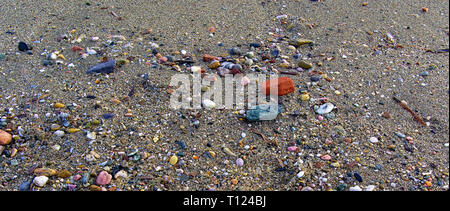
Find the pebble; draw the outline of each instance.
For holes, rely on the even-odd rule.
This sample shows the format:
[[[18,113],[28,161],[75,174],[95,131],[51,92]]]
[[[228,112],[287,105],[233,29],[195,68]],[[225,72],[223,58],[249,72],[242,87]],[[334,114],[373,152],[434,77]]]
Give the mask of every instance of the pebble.
[[[322,158],[321,159],[326,161],[331,160],[331,156],[329,155],[324,155],[320,157]]]
[[[54,132],[54,135],[58,137],[63,137],[65,134],[65,132],[61,130],[58,130]]]
[[[38,176],[34,178],[33,181],[33,182],[36,186],[41,187],[45,186],[45,185],[47,182],[49,178],[46,176]]]
[[[279,77],[281,78],[266,81],[262,86],[263,86],[263,90],[264,94],[269,95],[271,94],[271,90],[273,89],[277,89],[278,93],[277,92],[278,96],[281,96],[286,95],[295,91],[295,88],[294,83],[292,79],[288,77]]]
[[[111,181],[112,176],[107,172],[105,171],[103,171],[97,176],[96,180],[96,184],[99,185],[106,185],[110,183]]]
[[[208,99],[204,99],[206,100],[202,100],[204,101],[202,102],[205,107],[209,109],[215,108],[216,105],[217,104],[212,101]]]
[[[236,161],[236,165],[240,167],[242,167],[244,164],[244,160],[240,158],[239,157]]]
[[[362,178],[359,174],[355,172],[354,175],[354,176],[358,182],[363,182]]]
[[[9,145],[7,144],[11,143],[12,139],[12,135],[7,132],[0,129],[0,145]]]
[[[176,155],[172,155],[174,156],[171,156],[169,163],[172,165],[173,165],[177,164],[178,160],[178,157]]]
[[[369,140],[371,143],[377,143],[380,141],[375,137],[370,137]]]
[[[19,51],[24,51],[24,52],[28,50],[32,50],[31,49],[25,42],[20,41],[18,44],[18,47]]]
[[[353,186],[355,187],[351,187],[350,186],[349,191],[362,191],[362,188],[358,186]]]
[[[282,112],[282,108],[280,105],[266,104],[257,105],[255,109],[250,109],[246,111],[246,119],[250,121],[270,120],[274,120],[278,115],[278,114]]]
[[[30,189],[31,183],[30,181],[26,181],[22,183],[19,187],[19,191],[29,191]]]
[[[298,64],[298,66],[304,69],[309,69],[313,67],[312,64],[308,63],[304,61],[299,61]]]
[[[230,49],[229,52],[230,55],[241,55],[242,53],[242,52],[238,47],[234,47]]]
[[[315,110],[316,113],[319,114],[326,114],[331,112],[335,107],[332,103],[326,103],[322,105],[316,109]]]
[[[371,191],[375,190],[376,186],[374,185],[370,185],[366,187],[365,190],[366,191]]]
[[[69,172],[70,171],[64,169],[64,170],[58,172],[58,177],[63,178],[67,178],[73,175]]]
[[[126,171],[125,170],[121,170],[117,172],[114,176],[115,179],[122,178],[126,179],[127,177],[128,179],[128,175]]]
[[[114,72],[115,60],[109,60],[109,61],[96,65],[88,70],[87,72],[88,74],[93,73],[104,73],[109,74],[107,73],[112,73]]]

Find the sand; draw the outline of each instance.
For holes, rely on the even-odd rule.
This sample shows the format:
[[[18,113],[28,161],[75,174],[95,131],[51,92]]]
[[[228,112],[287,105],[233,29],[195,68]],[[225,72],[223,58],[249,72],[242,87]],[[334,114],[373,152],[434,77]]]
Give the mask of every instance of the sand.
[[[347,190],[358,185],[361,189],[414,191],[425,190],[448,190],[449,154],[449,71],[448,53],[435,53],[440,49],[449,49],[449,1],[369,1],[365,7],[362,1],[199,1],[25,1],[4,0],[0,9],[0,55],[0,116],[6,121],[0,128],[17,137],[13,142],[5,146],[0,161],[0,190],[19,190],[21,185],[32,190],[171,190]],[[200,59],[204,53],[219,56],[237,45],[244,53],[250,51],[249,43],[258,42],[270,45],[269,39],[276,40],[273,34],[285,36],[287,41],[277,44],[293,64],[297,62],[287,47],[292,36],[313,40],[315,45],[296,48],[323,78],[325,73],[331,80],[322,79],[313,85],[306,70],[291,77],[297,87],[295,92],[279,98],[285,110],[273,121],[247,122],[233,110],[173,110],[168,107],[170,96],[168,92],[171,77],[178,73],[165,64],[152,68],[151,42],[158,44],[160,54],[182,58],[174,52],[184,50],[209,72],[214,72]],[[85,48],[98,47],[108,58],[117,60],[132,57],[131,61],[107,75],[87,75],[86,70],[100,62],[103,56],[91,55],[84,59],[70,49],[75,45]],[[325,97],[337,107],[331,116],[319,121],[313,105],[321,105],[319,101],[300,101],[301,89],[307,90],[313,100]],[[65,178],[55,175],[42,187],[24,185],[36,176],[32,171],[37,168],[48,168],[60,171],[66,170],[73,175]],[[123,168],[128,174],[127,178],[112,179],[109,185],[96,185],[96,177],[103,170],[113,175]],[[65,58],[60,65],[43,66],[44,52],[60,51]],[[423,126],[393,100],[394,96],[402,100],[429,125]],[[31,56],[17,50],[18,41],[24,41],[33,47]],[[58,124],[65,133],[61,139],[52,134],[51,124]],[[66,127],[58,116],[61,112],[68,113],[70,125]],[[267,139],[279,145],[270,144],[251,129],[264,133]],[[81,43],[70,43],[83,33],[87,36]],[[77,174],[91,177],[84,182],[75,180]],[[175,153],[178,159],[175,166],[168,162]],[[95,141],[86,136],[86,132],[96,132]],[[106,113],[116,114],[112,119],[101,118]],[[69,39],[58,42],[58,36],[66,34]],[[235,165],[238,158],[245,160],[242,167]],[[287,15],[286,25],[276,16]],[[288,151],[288,146],[297,146],[298,152]],[[410,140],[396,136],[395,132],[405,134]],[[225,153],[223,147],[230,149],[236,156]],[[63,103],[65,108],[55,108],[54,103]],[[371,144],[370,137],[376,137],[380,142]],[[216,28],[212,37],[207,30],[211,27]],[[187,147],[183,150],[178,143],[181,139]],[[92,36],[100,37],[98,42],[89,41]],[[69,128],[79,128],[79,132],[69,133]],[[106,47],[108,40],[115,41],[115,45]],[[150,78],[146,81],[140,76],[147,73]],[[362,183],[354,176],[355,172],[362,177]],[[107,36],[122,35],[126,40]],[[331,160],[320,159],[324,155],[330,155]],[[273,66],[281,70],[278,59]],[[382,116],[385,111],[391,115],[389,119]],[[388,34],[393,36],[393,43],[389,42]],[[94,120],[100,120],[100,124],[92,124]],[[427,76],[420,76],[425,71],[429,72]],[[199,120],[198,127],[191,123]],[[130,42],[133,48],[125,47]]]

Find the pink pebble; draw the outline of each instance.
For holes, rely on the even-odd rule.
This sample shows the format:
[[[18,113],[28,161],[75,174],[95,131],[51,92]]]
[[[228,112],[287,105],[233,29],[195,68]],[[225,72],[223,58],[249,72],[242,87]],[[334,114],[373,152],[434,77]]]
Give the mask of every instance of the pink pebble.
[[[322,161],[323,160],[327,160],[325,161],[331,160],[331,156],[329,155],[325,155],[321,156]]]
[[[297,146],[290,146],[289,148],[288,146],[288,151],[291,151],[292,152],[297,150]]]
[[[318,114],[317,118],[320,122],[321,121],[324,119],[323,116],[319,115]]]
[[[77,181],[83,177],[79,174],[78,174],[74,176],[74,181]]]
[[[331,144],[333,142],[328,139],[326,139],[325,142],[327,144]]]
[[[69,190],[74,190],[76,187],[76,185],[70,184],[67,185]]]
[[[111,175],[105,171],[103,171],[97,176],[96,183],[99,185],[106,185],[110,183],[111,181],[112,175]]]
[[[243,159],[239,158],[236,160],[236,164],[241,167],[242,165],[243,167],[244,163]]]

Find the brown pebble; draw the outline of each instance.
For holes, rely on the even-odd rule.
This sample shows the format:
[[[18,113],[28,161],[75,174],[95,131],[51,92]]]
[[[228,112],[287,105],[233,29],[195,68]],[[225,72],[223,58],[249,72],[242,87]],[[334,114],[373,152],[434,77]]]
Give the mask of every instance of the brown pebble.
[[[58,173],[58,177],[62,178],[66,178],[72,176],[72,175],[69,171],[64,169],[65,170],[63,170]]]
[[[387,112],[383,112],[382,116],[387,119],[390,119],[391,117],[391,115]]]
[[[8,145],[12,140],[12,135],[6,132],[7,131],[0,130],[0,145]]]

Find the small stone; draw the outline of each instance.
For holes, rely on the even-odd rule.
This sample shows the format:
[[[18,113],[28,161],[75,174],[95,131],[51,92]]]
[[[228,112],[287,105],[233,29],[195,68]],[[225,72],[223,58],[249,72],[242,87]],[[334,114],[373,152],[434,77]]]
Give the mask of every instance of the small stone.
[[[331,156],[329,155],[324,155],[320,157],[322,158],[321,159],[326,161],[331,160]]]
[[[234,47],[230,49],[229,52],[230,55],[241,55],[242,53],[242,52],[238,47]]]
[[[365,190],[366,191],[371,191],[375,190],[376,186],[374,185],[370,185],[366,187]]]
[[[281,105],[273,104],[262,104],[257,106],[256,105],[255,109],[250,109],[246,111],[246,119],[250,121],[270,120],[274,120],[278,115],[278,114],[282,112],[282,108]]]
[[[244,163],[243,159],[239,158],[236,160],[236,165],[240,167],[241,167],[245,164]]]
[[[58,172],[56,170],[48,168],[38,168],[33,171],[33,173],[34,175],[39,176],[53,176],[57,174]]]
[[[298,64],[298,66],[304,69],[309,69],[313,67],[312,64],[308,63],[304,61],[299,61]]]
[[[361,176],[357,173],[355,171],[354,176],[358,182],[362,182],[363,181]]]
[[[362,191],[361,187],[357,186],[353,186],[355,187],[350,187],[350,189],[348,190],[353,191]]]
[[[63,108],[66,106],[64,104],[60,103],[55,103],[54,107],[55,105],[55,108]]]
[[[377,143],[380,141],[375,137],[370,137],[369,140],[371,143]]]
[[[205,107],[209,109],[215,108],[216,104],[212,101],[208,99],[204,99],[206,100],[202,100],[204,101],[202,102]]]
[[[178,157],[175,155],[173,155],[170,159],[169,163],[172,165],[173,165],[177,164],[178,160]]]
[[[49,178],[46,176],[38,176],[34,178],[33,182],[36,186],[43,187],[47,182]]]
[[[65,170],[59,171],[58,176],[58,177],[62,178],[66,178],[72,176],[72,175],[69,171],[64,169]]]
[[[305,172],[304,171],[300,171],[296,176],[298,177],[296,178],[302,178],[304,176]]]
[[[101,63],[91,68],[87,71],[88,74],[93,73],[104,73],[109,74],[107,73],[112,73],[114,72],[115,60],[108,60],[107,62]]]
[[[25,181],[27,182],[23,182],[19,187],[19,191],[28,191],[30,190],[31,182],[29,181]]]
[[[300,95],[300,99],[303,101],[307,101],[311,98],[310,97],[309,93],[304,93]]]
[[[63,132],[65,131],[59,130],[58,130],[54,132],[54,135],[58,137],[63,137],[65,133]]]
[[[121,170],[117,172],[114,176],[115,179],[122,178],[126,179],[127,177],[128,179],[128,175],[126,171],[125,170]]]
[[[9,145],[7,144],[11,143],[12,139],[12,135],[7,132],[0,129],[0,145]]]
[[[295,88],[293,80],[288,77],[279,77],[281,78],[266,81],[262,86],[263,93],[267,95],[272,95],[271,90],[277,90],[277,95],[280,96],[285,95],[291,93],[295,91]]]
[[[31,50],[31,49],[26,43],[21,41],[21,42],[18,43],[18,47],[19,51],[24,51]]]
[[[312,40],[304,39],[297,39],[299,40],[294,40],[289,42],[289,44],[295,46],[295,47],[299,47],[306,44],[313,44],[313,41]]]
[[[391,117],[391,115],[387,112],[383,112],[382,116],[387,119],[390,119]]]
[[[96,181],[97,185],[106,185],[110,183],[112,177],[108,172],[104,171],[103,171],[97,176]]]

